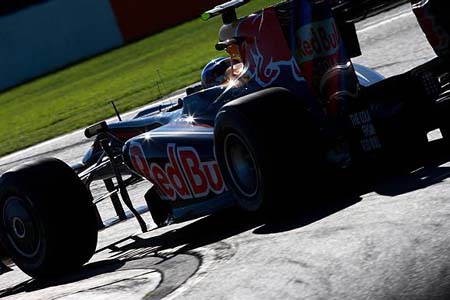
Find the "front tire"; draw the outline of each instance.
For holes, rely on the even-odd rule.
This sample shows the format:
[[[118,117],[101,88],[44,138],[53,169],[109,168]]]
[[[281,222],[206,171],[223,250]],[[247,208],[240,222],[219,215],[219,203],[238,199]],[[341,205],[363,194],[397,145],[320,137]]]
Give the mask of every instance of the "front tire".
[[[97,222],[95,210],[91,194],[71,168],[62,161],[55,159],[45,159],[8,171],[0,177],[0,241],[18,267],[28,275],[35,278],[49,278],[69,273],[78,269],[91,258],[95,251],[97,240]]]
[[[146,201],[153,220],[155,224],[159,227],[163,227],[171,224],[172,220],[172,209],[170,205],[169,201],[165,201],[161,199],[161,198],[157,192],[155,186],[152,186],[146,193],[144,197]]]

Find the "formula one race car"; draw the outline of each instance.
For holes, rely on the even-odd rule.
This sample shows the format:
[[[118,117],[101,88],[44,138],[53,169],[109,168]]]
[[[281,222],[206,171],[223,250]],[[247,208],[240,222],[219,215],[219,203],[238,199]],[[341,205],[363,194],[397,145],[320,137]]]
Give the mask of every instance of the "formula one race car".
[[[217,83],[190,89],[187,95],[176,103],[159,103],[140,112],[131,120],[96,124],[85,129],[85,135],[95,141],[79,164],[71,167],[56,159],[44,159],[6,172],[0,178],[0,240],[19,268],[32,277],[45,278],[63,274],[79,268],[91,258],[96,248],[98,230],[103,224],[94,204],[102,199],[94,199],[89,188],[93,181],[103,181],[108,193],[100,198],[111,198],[121,219],[120,198],[138,220],[143,231],[147,230],[145,222],[133,206],[126,187],[145,179],[151,183],[145,197],[154,222],[159,226],[208,214],[228,206],[237,205],[249,212],[273,212],[292,204],[292,196],[304,191],[328,174],[396,165],[418,154],[428,144],[426,133],[439,127],[445,139],[450,139],[450,126],[445,116],[450,110],[445,91],[448,78],[436,60],[410,72],[387,79],[366,67],[352,64],[350,59],[360,53],[354,22],[391,5],[393,1],[355,1],[335,1],[332,7],[325,1],[296,0],[284,2],[239,19],[234,10],[249,0],[233,0],[202,14],[203,20],[221,15],[223,22],[216,48],[227,52],[230,57]],[[334,124],[324,111],[333,111],[332,97],[347,101],[340,118],[345,120],[341,125],[350,158],[345,164],[335,164],[326,156],[335,143],[329,141]],[[213,64],[222,64],[224,60],[218,60],[206,68],[204,75],[218,76]],[[300,209],[305,202],[295,205]]]

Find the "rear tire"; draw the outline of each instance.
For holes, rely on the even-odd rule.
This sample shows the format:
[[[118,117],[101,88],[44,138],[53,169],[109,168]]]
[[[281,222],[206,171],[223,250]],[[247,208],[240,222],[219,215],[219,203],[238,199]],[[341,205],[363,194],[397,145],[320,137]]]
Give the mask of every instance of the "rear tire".
[[[441,127],[440,128],[441,134],[446,143],[446,144],[450,144],[450,126],[443,126]]]
[[[57,159],[44,159],[6,172],[0,178],[0,240],[6,250],[20,269],[30,276],[36,278],[50,278],[66,274],[78,269],[91,258],[95,251],[97,240],[97,222],[95,210],[91,194],[71,168],[63,162]]]
[[[217,129],[215,133],[215,145],[216,156],[218,163],[221,168],[226,184],[236,199],[238,204],[243,210],[251,212],[261,211],[273,206],[273,198],[274,194],[272,185],[266,186],[265,182],[270,181],[269,177],[271,176],[269,158],[261,151],[256,151],[263,148],[263,143],[259,140],[254,132],[247,126],[243,126],[244,120],[240,119],[237,113],[225,108],[216,122]]]
[[[267,215],[277,215],[289,206],[308,205],[307,201],[291,200],[292,198],[306,195],[310,187],[310,183],[316,179],[316,174],[320,169],[318,164],[320,155],[318,139],[319,135],[310,122],[310,118],[301,101],[286,89],[278,88],[270,88],[235,100],[222,107],[216,118],[214,134],[215,148],[215,155],[226,185],[242,209],[251,212],[262,212]],[[295,139],[302,145],[298,148],[289,142]]]
[[[439,127],[442,136],[444,140],[446,145],[450,145],[450,122],[448,118],[449,118],[450,112],[450,100],[446,100],[446,102],[439,109],[439,115],[438,117],[440,122]]]
[[[450,111],[450,100],[448,99],[447,99],[435,105],[434,110],[433,116],[433,120],[435,120],[436,127],[438,127],[440,131],[443,138],[443,140],[446,145],[446,146],[450,145],[450,123],[449,119]]]

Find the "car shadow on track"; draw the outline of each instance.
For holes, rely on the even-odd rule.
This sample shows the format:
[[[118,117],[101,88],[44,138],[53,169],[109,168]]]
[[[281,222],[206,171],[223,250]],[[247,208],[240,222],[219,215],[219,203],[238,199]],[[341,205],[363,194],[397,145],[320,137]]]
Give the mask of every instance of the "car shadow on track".
[[[149,299],[158,299],[173,292],[191,276],[197,272],[197,263],[201,264],[201,258],[196,257],[195,250],[205,246],[227,247],[226,239],[250,230],[254,234],[269,234],[288,231],[307,226],[338,212],[359,202],[363,194],[374,191],[380,194],[393,196],[424,188],[442,181],[450,176],[450,168],[440,166],[444,163],[450,161],[450,151],[446,148],[438,147],[430,150],[427,161],[421,162],[421,167],[413,172],[386,176],[379,176],[375,179],[367,182],[358,182],[358,187],[354,189],[348,189],[336,195],[329,194],[322,197],[309,197],[305,199],[313,203],[305,207],[300,207],[296,210],[286,210],[280,215],[275,218],[268,218],[242,212],[236,208],[231,208],[180,226],[160,234],[156,231],[151,237],[133,235],[113,243],[96,252],[108,251],[109,259],[103,261],[86,264],[80,272],[52,281],[28,280],[0,292],[0,297],[15,295],[25,292],[29,293],[57,286],[81,281],[121,270],[133,268],[145,264],[147,268],[152,268],[163,274],[166,281],[162,281]],[[165,274],[177,266],[178,279],[173,281],[174,277]],[[225,249],[219,256],[223,259],[234,255],[231,250]]]
[[[445,179],[450,177],[450,167],[441,166],[450,161],[450,147],[440,142],[436,142],[431,144],[422,158],[410,163],[405,169],[385,170],[380,170],[376,173],[369,173],[365,176],[348,179],[342,178],[336,180],[332,184],[328,183],[326,188],[324,188],[326,194],[319,199],[310,195],[306,197],[312,202],[306,209],[299,209],[296,211],[291,211],[277,220],[266,222],[263,226],[256,228],[253,232],[256,234],[270,234],[288,231],[303,227],[322,219],[353,205],[362,200],[361,195],[373,192],[381,195],[393,197],[421,189],[443,182]]]
[[[117,260],[105,260],[103,261],[91,263],[83,267],[83,270],[79,272],[53,280],[39,280],[29,279],[22,282],[9,288],[0,291],[0,298],[17,294],[22,293],[28,293],[52,287],[71,283],[76,282],[94,277],[99,275],[113,272],[123,266],[124,262]]]
[[[450,167],[442,165],[450,161],[450,147],[444,144],[438,142],[431,145],[426,154],[426,158],[416,164],[417,168],[410,173],[390,176],[377,181],[371,188],[376,192],[382,195],[391,196],[395,196],[421,189],[443,182],[445,179],[450,177]]]
[[[133,256],[142,256],[146,253],[139,253],[135,250],[140,249],[148,252],[148,254],[171,249],[178,249],[173,253],[184,253],[191,250],[218,242],[233,236],[262,225],[265,221],[262,217],[245,213],[236,208],[229,208],[220,212],[204,217],[182,227],[168,231],[162,234],[147,238],[136,236],[128,237],[134,241],[124,246],[118,246],[125,241],[119,241],[106,247],[107,249],[116,254],[112,256],[121,259],[133,259]],[[126,253],[132,251],[131,256]]]
[[[29,279],[9,288],[0,291],[0,297],[19,295],[26,293],[45,293],[47,288],[53,292],[52,288],[65,285],[75,285],[83,281],[96,280],[97,276],[104,277],[110,273],[132,269],[141,268],[153,269],[162,274],[163,280],[147,299],[160,299],[174,291],[190,277],[198,271],[199,266],[204,258],[200,257],[197,250],[202,247],[212,245],[215,254],[212,259],[216,262],[226,260],[234,256],[234,250],[225,240],[246,231],[250,231],[265,225],[270,221],[263,217],[243,212],[236,208],[230,208],[220,212],[200,219],[181,227],[148,237],[131,235],[96,251],[106,253],[110,258],[102,261],[87,264],[78,272],[61,278],[57,280],[39,280]],[[344,207],[336,206],[325,214],[310,214],[303,219],[302,226],[308,225]],[[170,271],[176,275],[169,275]],[[199,265],[194,264],[196,259]]]
[[[400,176],[395,178],[391,178],[390,180],[378,185],[374,190],[381,195],[391,196],[395,196],[421,189],[443,182],[444,179],[450,177],[450,167],[432,167],[428,166],[417,170],[417,171],[406,176]]]
[[[132,235],[97,250],[97,253],[107,254],[108,259],[97,262],[89,263],[76,273],[54,280],[43,280],[27,279],[15,285],[0,291],[0,298],[15,295],[19,297],[25,293],[45,293],[48,289],[51,296],[54,292],[54,288],[63,285],[73,286],[80,282],[95,281],[99,278],[114,272],[141,269],[153,270],[161,274],[163,280],[147,299],[159,299],[169,294],[175,290],[188,279],[197,272],[202,260],[196,251],[191,251],[203,246],[216,243],[229,237],[262,225],[260,217],[246,215],[237,209],[231,208],[210,216],[204,217],[182,227],[168,231],[169,227],[162,229],[167,231],[158,235],[157,231],[150,237]],[[224,248],[223,257],[234,255]],[[19,269],[9,273],[20,272]],[[85,292],[83,289],[76,293]],[[221,247],[227,247],[224,243]],[[83,284],[79,284],[81,290]],[[95,290],[91,286],[89,290]],[[74,289],[79,288],[75,285]]]

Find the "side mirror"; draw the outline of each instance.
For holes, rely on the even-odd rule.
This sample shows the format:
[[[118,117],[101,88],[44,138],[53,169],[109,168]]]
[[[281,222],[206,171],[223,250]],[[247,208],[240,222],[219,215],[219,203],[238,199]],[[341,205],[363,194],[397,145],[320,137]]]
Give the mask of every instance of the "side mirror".
[[[87,128],[86,128],[84,133],[87,138],[91,138],[99,134],[99,133],[106,132],[108,129],[107,123],[104,121],[101,122],[96,124],[95,124]]]

